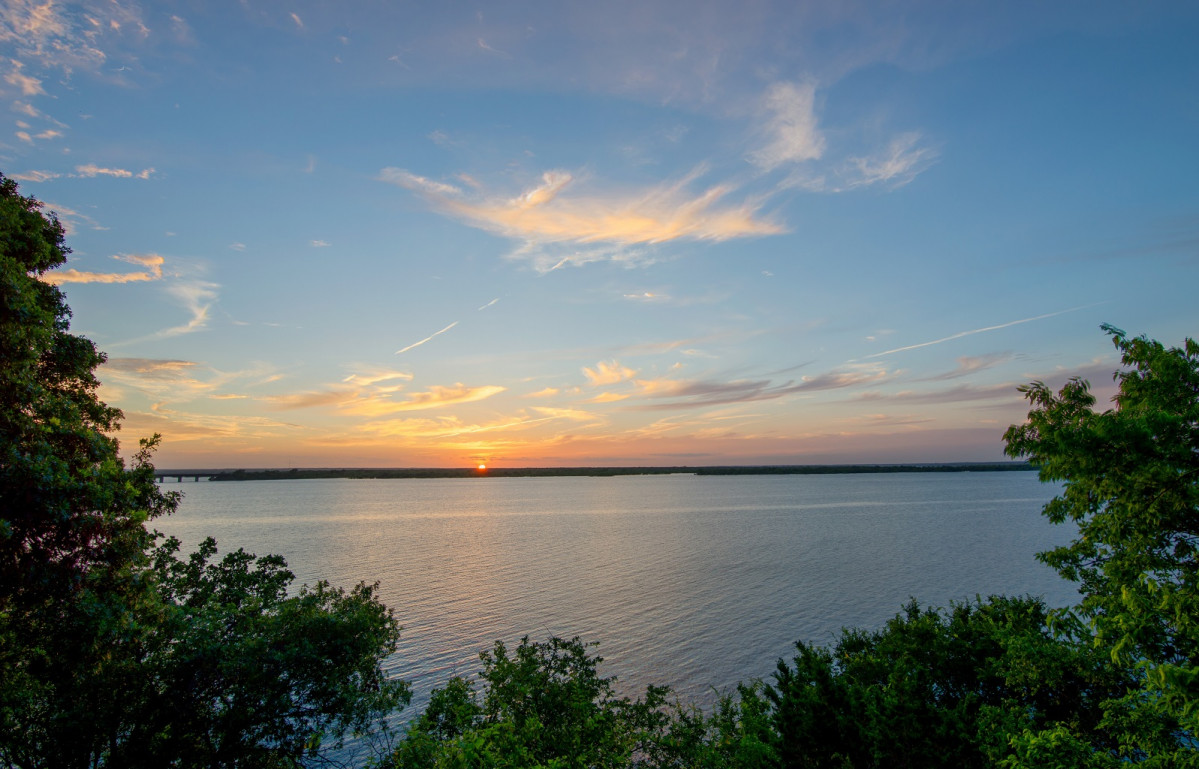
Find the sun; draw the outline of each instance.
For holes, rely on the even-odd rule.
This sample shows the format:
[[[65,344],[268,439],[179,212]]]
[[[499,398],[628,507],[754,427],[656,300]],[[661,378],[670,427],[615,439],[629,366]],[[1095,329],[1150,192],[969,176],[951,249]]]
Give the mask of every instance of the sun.
[[[481,463],[477,466],[477,470],[481,472],[486,471],[487,467],[486,464]]]

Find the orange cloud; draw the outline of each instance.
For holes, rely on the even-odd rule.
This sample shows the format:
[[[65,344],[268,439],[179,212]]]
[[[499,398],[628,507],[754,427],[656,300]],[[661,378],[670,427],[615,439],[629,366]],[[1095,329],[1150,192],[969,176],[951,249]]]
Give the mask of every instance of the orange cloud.
[[[570,173],[558,170],[544,172],[541,183],[513,197],[468,198],[461,188],[421,177],[399,168],[384,168],[378,178],[419,193],[452,216],[479,228],[525,243],[517,253],[524,256],[547,244],[608,244],[619,248],[663,243],[676,240],[727,240],[733,238],[779,234],[785,231],[780,224],[757,216],[762,200],[749,200],[738,203],[725,202],[736,187],[728,184],[715,184],[697,192],[690,189],[705,169],[701,169],[680,180],[643,189],[596,194],[570,193],[575,181]],[[620,258],[618,253],[599,252],[588,257],[572,257],[566,261],[585,261],[602,258]]]
[[[342,407],[346,412],[371,416],[380,416],[392,413],[437,408],[444,406],[479,401],[505,391],[506,387],[496,386],[469,387],[457,382],[454,386],[433,386],[427,391],[410,394],[406,400],[398,402],[383,398],[372,398],[348,402]]]
[[[154,254],[148,255],[119,255],[112,258],[146,267],[145,271],[126,273],[107,273],[85,272],[74,269],[63,270],[46,273],[40,276],[43,281],[52,285],[59,285],[67,283],[124,283],[150,281],[161,279],[164,260],[161,256]]]
[[[631,378],[636,375],[637,371],[621,365],[615,360],[609,363],[602,361],[598,363],[595,369],[584,367],[583,371],[592,386],[600,386],[614,384]]]

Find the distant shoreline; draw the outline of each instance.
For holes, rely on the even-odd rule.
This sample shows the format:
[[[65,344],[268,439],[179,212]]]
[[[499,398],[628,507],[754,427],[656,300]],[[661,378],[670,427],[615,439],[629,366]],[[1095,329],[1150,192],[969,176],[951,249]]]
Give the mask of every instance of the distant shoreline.
[[[494,467],[483,470],[471,468],[303,468],[281,469],[157,469],[154,475],[159,479],[230,481],[337,479],[418,479],[427,478],[599,477],[682,474],[717,476],[722,475],[794,475],[895,473],[1031,471],[1036,468],[1025,462],[805,465],[629,467],[536,467],[518,468]]]

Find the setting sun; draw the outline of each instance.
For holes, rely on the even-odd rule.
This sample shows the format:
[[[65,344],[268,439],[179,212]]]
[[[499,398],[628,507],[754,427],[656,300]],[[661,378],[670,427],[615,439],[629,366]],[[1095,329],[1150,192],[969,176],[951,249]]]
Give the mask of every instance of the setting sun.
[[[487,467],[487,465],[482,463],[477,466],[477,470],[481,472],[486,471]]]

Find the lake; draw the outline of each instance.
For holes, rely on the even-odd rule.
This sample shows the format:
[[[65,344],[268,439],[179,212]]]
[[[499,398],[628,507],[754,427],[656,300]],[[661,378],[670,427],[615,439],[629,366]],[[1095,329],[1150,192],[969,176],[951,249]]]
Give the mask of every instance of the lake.
[[[670,685],[683,701],[706,705],[740,681],[769,676],[778,658],[790,656],[795,640],[830,643],[842,626],[879,627],[912,596],[931,606],[993,593],[1043,595],[1052,606],[1075,602],[1075,588],[1033,558],[1036,552],[1070,540],[1074,529],[1050,525],[1039,513],[1058,487],[1041,484],[1033,472],[700,477],[691,475],[601,477],[273,481],[163,484],[186,495],[176,514],[154,526],[181,539],[187,551],[210,534],[226,549],[283,554],[300,583],[326,579],[337,585],[379,581],[382,600],[394,609],[404,628],[399,650],[385,666],[413,684],[416,697],[410,715],[451,675],[478,672],[478,653],[501,639],[513,646],[524,634],[539,640],[554,635],[599,641],[604,674],[618,676],[621,693],[637,694],[649,683]]]

